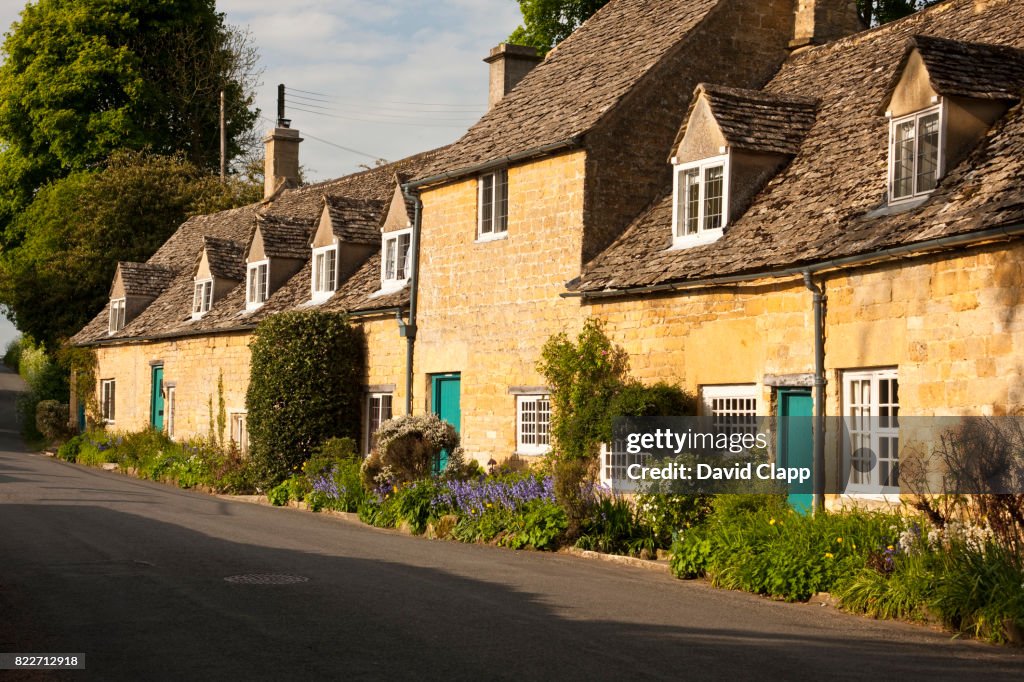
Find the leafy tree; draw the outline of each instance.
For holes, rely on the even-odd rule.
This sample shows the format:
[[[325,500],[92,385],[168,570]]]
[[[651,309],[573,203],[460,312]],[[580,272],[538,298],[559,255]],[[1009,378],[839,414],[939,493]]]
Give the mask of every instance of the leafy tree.
[[[28,208],[17,216],[11,228],[24,238],[19,247],[5,251],[0,258],[0,301],[19,328],[50,349],[56,349],[61,341],[77,332],[105,304],[117,261],[146,261],[187,217],[258,200],[259,188],[232,179],[227,185],[179,156],[169,157],[137,152],[119,152],[98,170],[77,171],[42,188]]]
[[[542,54],[549,51],[552,47],[566,38],[580,25],[595,12],[606,4],[609,0],[517,0],[524,21],[509,37],[508,42],[535,47]],[[941,0],[857,0],[858,11],[865,25],[874,26],[901,18]]]
[[[0,137],[0,228],[5,228],[16,213],[27,206],[35,192],[46,183],[105,160],[115,149],[149,149],[158,154],[182,153],[196,167],[212,170],[219,165],[219,92],[225,91],[229,159],[239,155],[259,113],[252,108],[256,58],[247,34],[228,27],[211,0],[40,0],[26,6],[0,49]],[[7,235],[3,242],[9,246],[18,235]]]

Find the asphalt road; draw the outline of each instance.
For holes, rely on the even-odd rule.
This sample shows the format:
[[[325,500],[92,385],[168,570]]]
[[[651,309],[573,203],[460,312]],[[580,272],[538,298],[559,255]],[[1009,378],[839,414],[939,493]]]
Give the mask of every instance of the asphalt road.
[[[858,618],[815,605],[778,603],[746,594],[714,590],[702,583],[677,581],[663,574],[566,556],[426,540],[373,530],[335,518],[234,502],[70,464],[25,452],[13,429],[13,399],[18,377],[0,372],[0,652],[85,653],[87,670],[61,673],[0,673],[0,679],[138,680],[561,679],[900,679],[1021,679],[1024,675],[1023,652],[960,641],[922,627]],[[236,576],[294,576],[290,584],[254,584]]]

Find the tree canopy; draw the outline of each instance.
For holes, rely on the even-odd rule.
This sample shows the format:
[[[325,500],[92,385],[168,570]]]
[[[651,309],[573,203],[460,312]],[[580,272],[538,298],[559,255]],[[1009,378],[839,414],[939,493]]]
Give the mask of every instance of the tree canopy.
[[[97,164],[119,149],[148,149],[159,154],[181,153],[194,167],[213,170],[219,165],[219,92],[225,92],[229,159],[241,154],[259,113],[252,108],[256,58],[247,35],[226,25],[213,0],[39,0],[26,6],[0,49],[0,209],[0,229],[5,229],[45,183]],[[17,235],[3,234],[3,246],[10,246]]]
[[[129,151],[116,153],[99,170],[77,171],[42,188],[28,208],[17,215],[10,227],[24,239],[18,248],[5,251],[0,259],[0,302],[19,329],[52,350],[84,326],[105,305],[118,261],[146,261],[190,215],[206,213],[257,200],[261,188],[233,179],[227,184],[180,156],[170,157]]]
[[[606,4],[609,0],[518,0],[524,22],[508,37],[510,43],[535,47],[542,55],[570,35],[574,30],[595,12]],[[936,3],[941,0],[857,0],[858,11],[866,26],[873,26],[906,16],[920,9]]]

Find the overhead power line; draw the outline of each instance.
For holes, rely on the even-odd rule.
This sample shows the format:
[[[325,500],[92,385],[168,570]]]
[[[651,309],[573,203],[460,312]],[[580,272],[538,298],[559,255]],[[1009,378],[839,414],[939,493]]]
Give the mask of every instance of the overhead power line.
[[[301,133],[306,137],[317,141],[343,150],[352,153],[372,159],[376,160],[382,158],[380,155],[371,154],[345,146],[315,136],[306,132]],[[273,125],[277,125],[275,121],[266,117],[260,116],[263,120]]]

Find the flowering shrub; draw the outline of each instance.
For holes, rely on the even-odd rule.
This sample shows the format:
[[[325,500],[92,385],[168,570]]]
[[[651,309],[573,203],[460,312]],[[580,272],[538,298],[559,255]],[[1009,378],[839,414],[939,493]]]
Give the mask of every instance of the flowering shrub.
[[[386,483],[391,485],[415,481],[430,476],[442,449],[450,452],[449,463],[454,469],[462,463],[462,454],[459,450],[459,436],[452,425],[433,414],[425,415],[404,415],[384,422],[377,433],[377,445],[373,453],[363,462],[363,484],[369,489]]]

